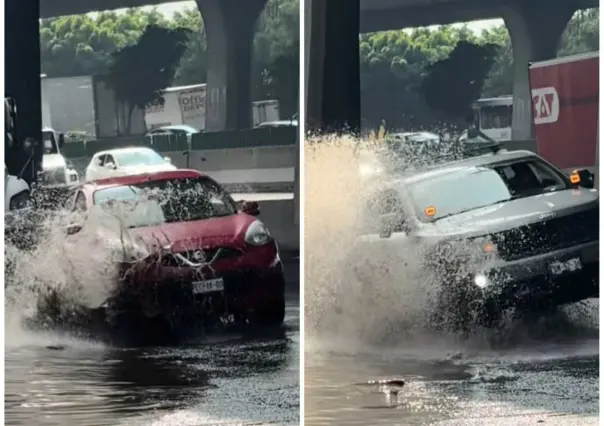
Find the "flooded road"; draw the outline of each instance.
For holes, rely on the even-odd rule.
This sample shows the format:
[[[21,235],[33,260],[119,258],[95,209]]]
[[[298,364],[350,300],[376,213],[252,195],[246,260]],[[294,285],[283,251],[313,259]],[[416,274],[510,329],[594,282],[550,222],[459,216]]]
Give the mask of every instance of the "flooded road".
[[[291,283],[284,327],[280,329],[243,335],[229,334],[213,337],[208,341],[188,344],[173,348],[129,349],[124,350],[48,334],[11,336],[7,333],[5,355],[5,425],[56,425],[89,426],[122,425],[126,426],[175,425],[181,426],[270,424],[287,425],[299,424],[299,298],[295,282]],[[297,278],[297,265],[290,277]]]
[[[514,337],[498,348],[478,341],[456,343],[426,336],[397,346],[364,346],[354,342],[329,339],[314,339],[305,346],[305,425],[483,425],[518,425],[543,423],[549,425],[598,425],[599,414],[598,327],[561,323],[556,318],[546,326],[548,330],[536,331],[542,336],[520,336],[519,330],[506,330]],[[379,385],[374,381],[404,379],[405,384]]]

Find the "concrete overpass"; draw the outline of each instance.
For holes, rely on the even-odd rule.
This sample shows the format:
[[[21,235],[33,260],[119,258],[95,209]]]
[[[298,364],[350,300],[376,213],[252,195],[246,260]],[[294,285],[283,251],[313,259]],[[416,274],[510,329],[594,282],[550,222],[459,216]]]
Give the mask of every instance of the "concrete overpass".
[[[600,6],[597,0],[473,0],[306,0],[307,77],[307,119],[312,127],[328,131],[345,127],[357,131],[360,126],[360,94],[355,88],[360,87],[358,44],[358,33],[496,18],[502,18],[509,31],[513,47],[515,62],[513,139],[529,139],[532,134],[532,111],[528,77],[528,62],[551,58],[555,56],[559,40],[569,20],[576,10]]]

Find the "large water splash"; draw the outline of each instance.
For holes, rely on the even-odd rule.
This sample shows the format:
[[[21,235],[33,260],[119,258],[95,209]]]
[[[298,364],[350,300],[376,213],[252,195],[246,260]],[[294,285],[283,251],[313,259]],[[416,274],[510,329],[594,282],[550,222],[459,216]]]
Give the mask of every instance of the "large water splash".
[[[422,167],[422,159],[388,156],[383,144],[362,142],[348,138],[330,137],[306,142],[305,149],[305,328],[307,342],[335,339],[349,346],[351,341],[363,345],[408,343],[428,340],[455,343],[460,342],[460,334],[435,332],[432,322],[439,309],[436,301],[443,287],[437,276],[425,276],[426,270],[419,266],[425,259],[424,251],[430,248],[401,242],[402,237],[393,236],[371,245],[363,244],[363,239],[379,240],[376,231],[375,215],[367,214],[369,202],[383,184],[399,173],[414,167]],[[597,325],[597,311],[591,301],[553,310],[551,315],[540,319],[530,318],[527,322],[509,317],[504,319],[499,330],[477,330],[472,340],[463,345],[491,347],[493,343],[511,345],[520,340],[529,341],[541,338],[551,340],[552,323],[558,324],[564,335],[579,335]],[[459,246],[449,254],[453,256],[468,248]],[[458,152],[445,153],[445,158],[455,158]],[[446,323],[454,318],[443,318]]]
[[[418,276],[417,251],[414,247],[400,245],[396,238],[384,239],[371,250],[361,240],[372,236],[359,237],[375,227],[376,217],[367,214],[368,203],[382,181],[390,176],[382,168],[383,164],[372,145],[361,145],[351,138],[329,139],[307,143],[305,150],[305,304],[306,332],[310,334],[333,333],[353,335],[371,339],[401,325],[412,326],[423,321],[428,300],[431,296],[429,280]],[[376,169],[380,173],[372,174]]]
[[[63,320],[68,315],[78,322],[78,315],[85,319],[87,312],[99,307],[110,297],[116,286],[119,262],[127,255],[142,258],[148,255],[147,249],[128,234],[124,221],[129,217],[120,211],[108,212],[106,208],[94,207],[84,218],[81,214],[60,210],[35,218],[35,238],[29,244],[5,238],[5,265],[7,270],[5,280],[5,316],[7,343],[21,340],[27,324],[35,324],[40,327],[50,327],[60,316]],[[68,236],[68,226],[79,224],[87,223],[77,234]],[[32,231],[28,234],[22,229],[16,235],[21,239],[32,236]],[[32,224],[28,223],[27,228],[31,230]]]

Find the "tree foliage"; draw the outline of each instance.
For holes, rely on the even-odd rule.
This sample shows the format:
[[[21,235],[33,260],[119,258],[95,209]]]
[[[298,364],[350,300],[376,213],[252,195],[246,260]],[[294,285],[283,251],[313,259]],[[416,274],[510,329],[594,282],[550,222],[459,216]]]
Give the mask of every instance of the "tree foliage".
[[[480,97],[484,83],[492,67],[499,46],[492,43],[478,44],[467,41],[460,41],[447,57],[426,66],[426,74],[423,78],[420,88],[428,107],[434,111],[456,121],[466,118],[470,112],[470,106],[473,101]]]
[[[132,113],[136,107],[143,109],[161,95],[164,90],[172,84],[176,69],[186,48],[185,42],[188,38],[190,30],[183,28],[171,29],[154,25],[149,25],[135,44],[128,45],[113,53],[108,71],[104,79],[108,87],[113,89],[117,100],[128,108],[126,116],[126,129],[129,133]]]
[[[434,29],[422,28],[361,35],[361,66],[362,114],[365,126],[379,126],[384,120],[389,128],[417,129],[434,125],[435,120],[448,122],[455,121],[445,113],[437,113],[430,107],[422,91],[423,79],[429,74],[429,65],[446,58],[460,42],[498,46],[494,61],[482,88],[481,96],[497,96],[511,93],[513,80],[512,53],[508,32],[503,25],[476,34],[465,26],[441,26]],[[132,9],[125,13],[104,12],[94,16],[86,15],[55,18],[41,21],[42,72],[50,77],[99,74],[107,73],[112,53],[136,42],[149,24],[169,28],[188,28],[192,31],[174,78],[174,85],[205,83],[207,65],[206,44],[203,20],[197,9],[184,10],[168,18],[154,10]],[[253,100],[279,99],[283,117],[295,112],[298,106],[299,56],[299,0],[269,0],[257,26],[257,33],[254,43]],[[560,46],[559,56],[597,50],[599,17],[597,8],[578,12],[567,27]],[[450,74],[448,88],[457,87]]]

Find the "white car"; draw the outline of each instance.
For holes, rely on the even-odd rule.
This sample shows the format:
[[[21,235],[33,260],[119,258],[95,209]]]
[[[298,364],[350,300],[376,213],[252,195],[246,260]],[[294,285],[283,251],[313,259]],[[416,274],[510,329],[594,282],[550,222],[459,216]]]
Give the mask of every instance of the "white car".
[[[162,171],[176,170],[178,168],[172,164],[170,158],[161,156],[158,152],[146,147],[130,147],[108,150],[99,152],[94,155],[86,169],[85,179],[88,181],[114,177]]]
[[[30,199],[30,188],[26,181],[14,175],[9,175],[5,164],[5,203],[4,207],[5,213],[12,210],[17,210],[25,207]]]

